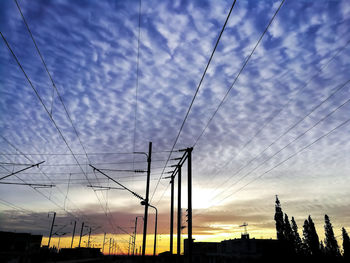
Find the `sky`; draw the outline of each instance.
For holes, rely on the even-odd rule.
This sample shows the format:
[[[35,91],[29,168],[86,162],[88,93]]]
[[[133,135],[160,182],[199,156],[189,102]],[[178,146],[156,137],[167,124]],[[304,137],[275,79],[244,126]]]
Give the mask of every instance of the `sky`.
[[[150,186],[150,202],[158,208],[158,253],[168,249],[169,231],[170,191],[168,175],[176,161],[170,159],[181,157],[183,152],[169,152],[193,146],[192,172],[193,180],[193,236],[198,241],[216,241],[240,237],[243,222],[247,222],[249,235],[256,238],[275,238],[274,212],[275,196],[279,196],[283,211],[296,219],[301,235],[303,222],[310,214],[322,239],[325,213],[329,215],[336,235],[340,235],[341,227],[350,228],[350,164],[349,85],[350,53],[350,5],[346,0],[294,1],[259,1],[237,0],[201,85],[200,81],[231,7],[232,1],[142,1],[140,10],[140,1],[39,0],[35,1],[17,0],[57,90],[53,86],[14,0],[2,0],[0,4],[0,30],[3,36],[0,46],[0,174],[4,176],[40,162],[45,163],[2,180],[2,182],[46,184],[56,187],[37,188],[21,185],[0,184],[0,230],[44,234],[43,245],[47,240],[53,210],[57,213],[57,225],[63,227],[60,233],[67,233],[60,246],[68,246],[74,220],[79,228],[83,222],[93,229],[94,244],[101,245],[104,233],[117,240],[119,253],[126,253],[136,216],[142,216],[144,209],[139,200],[125,190],[92,188],[87,185],[118,187],[114,183],[91,168],[91,164],[140,195],[145,197],[146,175],[129,171],[147,169],[146,155],[132,152],[148,152],[148,144],[152,141],[152,164]],[[182,170],[182,224],[186,227],[187,191],[187,161]],[[150,208],[147,253],[151,253],[153,246],[154,210]],[[142,223],[138,224],[137,248],[141,243]],[[26,74],[26,78],[6,44],[4,38]],[[195,95],[194,102],[181,130],[182,124]],[[183,238],[188,233],[184,227]],[[268,26],[277,9],[272,23]],[[53,244],[58,242],[56,235]]]

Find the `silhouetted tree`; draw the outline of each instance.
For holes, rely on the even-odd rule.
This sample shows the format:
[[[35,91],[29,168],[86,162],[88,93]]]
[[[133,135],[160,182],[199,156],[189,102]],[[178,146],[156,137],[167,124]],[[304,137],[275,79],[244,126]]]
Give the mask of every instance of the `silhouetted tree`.
[[[292,230],[289,220],[288,216],[285,212],[284,217],[284,236],[286,240],[290,243],[290,245],[294,247],[294,239]]]
[[[323,241],[321,241],[320,244],[320,250],[321,254],[322,254],[326,255],[326,251],[325,247],[323,243]]]
[[[276,196],[275,210],[275,214],[274,218],[276,222],[276,226],[277,238],[279,240],[284,240],[286,239],[284,235],[284,221],[282,209],[280,203],[280,202],[277,195]]]
[[[309,246],[309,241],[310,239],[309,234],[310,236],[309,231],[310,233],[309,229],[309,225],[308,220],[306,220],[304,221],[303,230],[303,242],[305,249],[305,253],[307,254],[311,254],[311,252]]]
[[[306,221],[305,219],[303,232],[304,236],[304,242],[308,250],[309,254],[313,255],[319,255],[320,253],[320,244],[318,236],[316,231],[315,226],[311,218],[311,216],[310,215]]]
[[[343,244],[343,255],[344,259],[346,259],[350,260],[350,241],[349,236],[347,232],[343,226],[342,230]]]
[[[334,256],[340,256],[340,253],[338,244],[335,237],[332,225],[329,218],[327,214],[325,216],[325,227],[324,225],[325,231],[325,251],[327,255]]]
[[[303,254],[303,247],[302,242],[300,236],[298,232],[298,227],[295,221],[294,217],[293,216],[291,220],[292,226],[292,231],[294,243],[295,252],[298,254]]]

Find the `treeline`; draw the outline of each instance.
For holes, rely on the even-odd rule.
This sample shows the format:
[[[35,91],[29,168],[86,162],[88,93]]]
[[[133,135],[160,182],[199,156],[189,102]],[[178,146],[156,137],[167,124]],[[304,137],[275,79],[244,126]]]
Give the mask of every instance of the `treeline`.
[[[290,221],[287,214],[283,213],[280,202],[276,195],[275,214],[274,218],[276,222],[277,239],[286,244],[286,246],[292,255],[299,258],[305,258],[310,260],[315,259],[325,259],[329,262],[343,261],[350,262],[350,241],[348,233],[344,227],[342,229],[342,252],[334,234],[333,228],[328,215],[325,215],[325,223],[324,227],[325,233],[325,241],[320,241],[313,221],[310,215],[304,222],[303,229],[303,237],[299,236],[298,227],[293,216]]]

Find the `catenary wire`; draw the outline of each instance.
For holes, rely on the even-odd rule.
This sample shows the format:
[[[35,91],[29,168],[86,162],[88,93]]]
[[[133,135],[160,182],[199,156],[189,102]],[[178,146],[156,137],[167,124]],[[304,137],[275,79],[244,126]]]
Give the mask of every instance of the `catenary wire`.
[[[304,91],[306,87],[310,84],[312,80],[318,76],[325,68],[327,68],[329,64],[345,50],[350,43],[349,39],[345,44],[344,46],[343,46],[335,52],[331,58],[313,75],[306,81],[304,85],[299,88],[294,96],[288,99],[277,111],[277,112],[270,116],[266,118],[266,119],[263,124],[253,136],[246,142],[244,144],[239,150],[237,154],[236,154],[222,165],[218,171],[216,171],[214,175],[209,179],[213,181],[215,177],[224,169],[236,158],[240,155],[247,146],[251,144],[254,140],[269,124],[273,122],[273,120],[277,118],[289,104],[293,101],[294,101],[298,94],[299,94]]]
[[[293,124],[280,135],[259,153],[244,165],[239,168],[235,173],[230,176],[223,182],[214,189],[213,192],[217,189],[224,185],[232,178],[245,168],[249,166],[250,164],[261,156],[278,141],[296,127],[314,112],[325,103],[345,87],[347,86],[350,81],[350,80],[348,80],[344,83],[337,86],[333,92],[331,92],[328,96],[315,106],[306,114],[296,122]]]
[[[283,147],[281,148],[272,155],[266,159],[254,168],[247,173],[242,176],[232,184],[225,189],[227,189],[231,188],[249,175],[255,171],[274,157],[292,144],[310,131],[321,123],[327,119],[340,109],[350,102],[350,99],[348,99],[340,105],[338,106],[316,122],[310,127],[296,137]],[[222,193],[219,193],[213,197],[214,199]]]
[[[49,118],[54,125],[60,136],[64,142],[71,153],[76,162],[86,178],[89,183],[89,179],[81,165],[77,159],[62,132],[55,121],[50,113],[47,108],[35,87],[33,85],[28,76],[24,70],[17,57],[14,53],[5,37],[4,36],[0,30],[0,33],[7,47],[11,53],[24,75],[31,87],[35,93],[38,99],[44,108],[47,113],[49,117]],[[104,209],[100,199],[99,198],[96,192],[95,193],[96,197],[98,200],[105,214],[107,214],[107,213]]]
[[[49,117],[49,118],[54,125],[56,129],[60,135],[62,139],[71,153],[71,154],[77,163],[84,174],[88,182],[89,182],[89,178],[88,177],[85,173],[83,169],[77,159],[77,158],[73,152],[62,132],[55,121],[50,113],[47,108],[35,87],[34,87],[32,83],[18,59],[16,55],[14,53],[8,42],[0,30],[0,34],[7,47],[24,75],[31,87],[35,93],[38,99],[44,108],[47,113]],[[107,211],[105,211],[100,199],[99,198],[96,192],[94,192],[101,206],[107,217]]]
[[[282,0],[279,6],[270,20],[267,26],[249,55],[238,73],[230,87],[222,99],[218,106],[200,134],[197,138],[193,146],[194,148],[198,142],[202,137],[208,127],[225,101],[238,79],[241,74],[251,58],[262,39],[268,30],[285,1],[286,0]]]
[[[272,23],[285,1],[286,0],[282,0],[279,6],[270,20],[269,23],[260,37],[258,41],[251,52],[249,56],[248,56],[240,70],[236,76],[233,82],[228,90],[224,96],[216,109],[204,128],[200,134],[197,138],[193,146],[194,148],[198,142],[202,137],[204,133],[213,119],[216,115],[219,110],[224,103],[231,90],[237,81],[240,75],[246,66],[250,59],[253,54]],[[165,192],[169,187],[169,184],[163,193],[162,196],[164,196]],[[159,199],[157,203],[160,203],[158,202],[162,199]],[[170,154],[169,156],[168,160],[170,158]]]
[[[241,191],[246,187],[252,183],[259,179],[265,175],[283,164],[297,155],[310,147],[319,141],[328,136],[335,131],[340,128],[347,125],[350,121],[350,118],[349,118],[332,129],[315,140],[303,147],[299,150],[283,160],[271,168],[267,170],[238,189],[219,201],[215,203],[215,204],[201,212],[194,215],[194,216],[198,216],[209,210],[209,209],[215,205],[216,206],[221,203],[228,198],[237,193]]]
[[[216,50],[219,43],[222,35],[226,27],[226,26],[231,14],[236,2],[236,0],[234,0],[232,4],[223,26],[220,32],[216,42],[213,50],[208,61],[200,80],[188,109],[176,137],[172,147],[161,175],[159,178],[150,200],[152,201],[163,174],[165,170],[171,156],[172,152],[173,152],[177,142],[185,124],[192,107],[197,95],[200,88],[204,79],[208,69]]]
[[[318,138],[312,142],[303,147],[299,150],[291,155],[287,158],[277,164],[249,182],[231,194],[220,201],[221,202],[225,200],[229,197],[238,192],[242,190],[249,185],[262,177],[266,174],[270,172],[286,162],[306,149],[310,147],[322,139],[326,137],[332,133],[336,130],[346,125],[350,122],[350,119],[348,119],[346,120],[332,129],[328,132]]]
[[[136,77],[135,96],[135,103],[134,120],[134,124],[133,143],[133,152],[136,152],[136,144],[137,124],[137,119],[138,103],[138,99],[139,79],[139,74],[140,54],[140,49],[141,29],[141,16],[142,4],[142,0],[139,0],[139,6],[138,25],[138,36],[137,49],[136,68]],[[133,158],[135,161],[135,156]],[[133,166],[134,168],[134,163]]]

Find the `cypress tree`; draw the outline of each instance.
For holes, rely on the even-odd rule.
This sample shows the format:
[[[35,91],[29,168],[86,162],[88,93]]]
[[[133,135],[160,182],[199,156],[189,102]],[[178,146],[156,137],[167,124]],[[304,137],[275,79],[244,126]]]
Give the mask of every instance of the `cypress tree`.
[[[325,231],[325,251],[327,255],[332,256],[340,256],[339,247],[335,237],[332,225],[329,218],[327,214],[325,216],[325,227],[324,225]]]
[[[308,220],[306,220],[304,221],[303,230],[303,242],[304,250],[305,254],[310,255],[311,253],[309,244],[310,236],[309,224]]]
[[[327,254],[326,249],[323,243],[323,241],[321,241],[320,244],[320,250],[321,254]]]
[[[320,244],[318,236],[316,231],[315,226],[310,216],[309,215],[308,220],[305,220],[303,233],[304,235],[304,241],[310,255],[316,256],[320,254]]]
[[[282,209],[280,203],[280,202],[277,195],[276,194],[275,212],[274,220],[276,221],[276,225],[277,239],[283,241],[286,239],[284,235],[284,222]]]
[[[288,245],[288,248],[291,253],[295,253],[296,251],[296,249],[295,245],[293,232],[290,224],[289,219],[287,214],[285,214],[284,223],[284,236],[286,240],[286,244]]]
[[[343,255],[344,259],[346,259],[350,260],[350,241],[349,236],[347,232],[343,226],[342,230],[343,244]]]
[[[294,243],[295,250],[297,254],[302,254],[302,242],[300,236],[298,232],[298,227],[295,221],[295,220],[293,216],[291,220],[292,226],[292,231]]]
[[[288,241],[293,242],[293,235],[291,226],[289,220],[288,216],[285,212],[284,225],[284,235]]]

